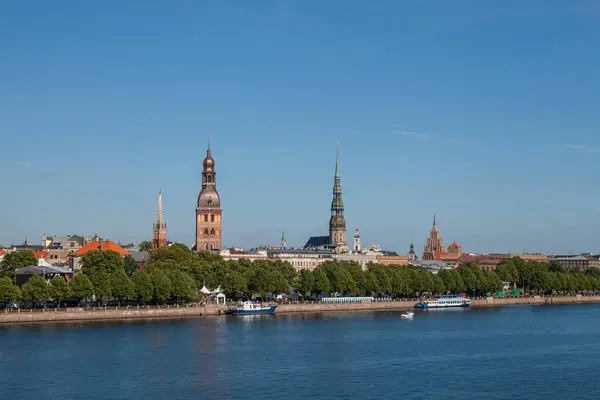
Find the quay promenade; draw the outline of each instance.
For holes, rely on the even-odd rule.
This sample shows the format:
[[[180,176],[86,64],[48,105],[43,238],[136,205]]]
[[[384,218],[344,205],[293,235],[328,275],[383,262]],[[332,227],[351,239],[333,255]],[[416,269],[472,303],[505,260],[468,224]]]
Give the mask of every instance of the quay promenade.
[[[55,309],[10,311],[0,312],[0,324],[50,322],[91,321],[172,318],[181,318],[222,315],[227,307],[213,304],[207,305],[188,304],[179,306],[121,307],[108,307]],[[348,311],[389,310],[403,310],[414,307],[417,300],[386,300],[378,299],[374,301],[358,303],[301,303],[283,304],[278,307],[276,313],[280,314],[285,313],[338,312]],[[472,307],[492,307],[518,305],[544,305],[559,304],[600,303],[600,295],[579,295],[575,296],[531,296],[472,298]]]

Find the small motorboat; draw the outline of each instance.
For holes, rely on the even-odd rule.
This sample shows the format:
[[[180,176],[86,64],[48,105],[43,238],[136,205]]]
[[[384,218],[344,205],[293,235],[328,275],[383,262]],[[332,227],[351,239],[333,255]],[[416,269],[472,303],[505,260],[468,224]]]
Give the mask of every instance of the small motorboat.
[[[407,311],[402,314],[401,313],[401,318],[404,319],[413,319],[414,313],[412,311],[408,310]]]

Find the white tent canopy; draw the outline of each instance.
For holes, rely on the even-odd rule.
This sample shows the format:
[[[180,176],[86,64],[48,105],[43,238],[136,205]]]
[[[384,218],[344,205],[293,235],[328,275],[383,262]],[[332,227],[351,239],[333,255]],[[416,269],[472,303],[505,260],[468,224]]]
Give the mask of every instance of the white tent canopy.
[[[205,285],[200,289],[200,293],[201,292],[205,294],[216,294],[221,293],[221,289],[220,285],[217,289],[211,291]]]

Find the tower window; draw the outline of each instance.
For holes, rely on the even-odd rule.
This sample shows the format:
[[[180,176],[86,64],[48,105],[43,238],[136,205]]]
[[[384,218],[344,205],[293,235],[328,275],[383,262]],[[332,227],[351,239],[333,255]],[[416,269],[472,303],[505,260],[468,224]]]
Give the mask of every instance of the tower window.
[[[204,245],[204,249],[207,250],[208,250],[208,246],[209,246],[207,241]]]
[[[209,232],[207,228],[205,228],[204,231],[204,235],[207,236],[208,236]]]
[[[208,183],[212,183],[212,176],[210,175],[207,176]]]
[[[215,235],[215,230],[213,229],[210,230],[210,235],[213,236]]]
[[[213,214],[211,214],[211,222],[215,222],[215,215]]]
[[[204,222],[208,222],[208,214],[204,214]]]

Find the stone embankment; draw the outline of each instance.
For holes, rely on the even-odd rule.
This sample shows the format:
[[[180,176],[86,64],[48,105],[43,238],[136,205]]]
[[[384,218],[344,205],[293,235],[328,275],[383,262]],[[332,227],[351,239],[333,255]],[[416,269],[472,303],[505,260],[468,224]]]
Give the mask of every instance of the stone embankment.
[[[5,323],[24,323],[47,322],[72,321],[92,321],[115,320],[145,319],[162,318],[175,318],[198,317],[208,315],[219,315],[224,311],[225,307],[214,305],[188,305],[184,306],[141,307],[119,308],[114,307],[96,308],[71,308],[65,309],[27,310],[13,311],[0,313],[0,324]]]
[[[0,324],[7,323],[65,322],[72,321],[91,321],[172,318],[184,318],[223,314],[226,308],[222,306],[212,305],[188,305],[178,307],[174,306],[117,308],[113,307],[90,309],[81,308],[34,310],[9,311],[0,314]],[[290,313],[333,312],[379,310],[402,310],[414,307],[416,300],[395,300],[393,301],[379,301],[360,303],[316,303],[288,304],[280,305],[277,309],[277,314]],[[494,298],[472,298],[472,307],[491,307],[515,305],[538,305],[561,304],[594,303],[600,303],[600,296],[541,296]]]

